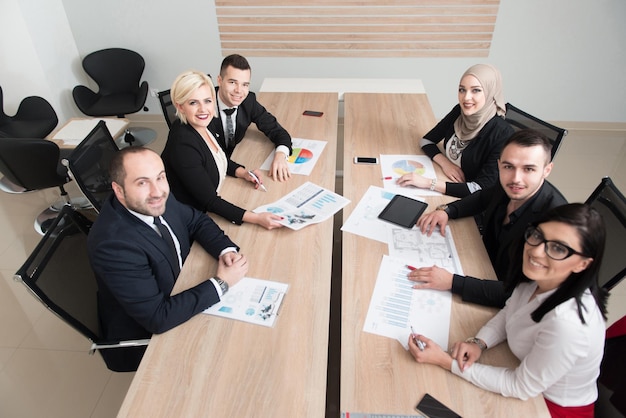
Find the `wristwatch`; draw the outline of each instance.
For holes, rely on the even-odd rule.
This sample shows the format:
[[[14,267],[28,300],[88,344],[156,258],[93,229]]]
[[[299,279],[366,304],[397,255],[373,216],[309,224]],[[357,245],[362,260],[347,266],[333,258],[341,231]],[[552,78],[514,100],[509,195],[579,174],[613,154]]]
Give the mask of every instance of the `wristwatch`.
[[[222,292],[222,294],[224,294],[229,290],[229,286],[228,283],[216,276],[215,275],[214,279],[218,284],[219,285]]]
[[[447,208],[448,210],[448,204],[442,204],[438,206],[437,205],[436,210],[440,210],[446,212],[447,215],[448,213]]]
[[[471,337],[465,340],[466,343],[473,343],[477,345],[478,345],[481,350],[481,351],[485,351],[487,349],[487,345],[480,339],[475,337]]]

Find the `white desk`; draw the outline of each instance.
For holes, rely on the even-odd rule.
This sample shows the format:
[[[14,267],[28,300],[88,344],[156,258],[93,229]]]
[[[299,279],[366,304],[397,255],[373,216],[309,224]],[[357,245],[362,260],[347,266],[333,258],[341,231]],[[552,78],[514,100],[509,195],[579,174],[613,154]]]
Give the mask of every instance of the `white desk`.
[[[345,93],[413,93],[422,94],[426,92],[420,79],[370,79],[348,78],[265,78],[260,89],[261,92],[336,92],[338,95],[338,100],[343,101]]]
[[[55,142],[62,148],[74,148],[93,130],[100,120],[104,120],[110,133],[114,139],[119,137],[129,125],[129,120],[125,118],[71,118],[62,126],[47,137]]]

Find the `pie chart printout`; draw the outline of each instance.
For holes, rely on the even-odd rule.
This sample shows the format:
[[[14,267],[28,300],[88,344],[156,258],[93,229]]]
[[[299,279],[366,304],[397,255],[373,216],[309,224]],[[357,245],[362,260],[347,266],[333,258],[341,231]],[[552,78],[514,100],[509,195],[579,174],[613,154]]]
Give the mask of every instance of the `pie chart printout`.
[[[294,148],[291,156],[288,158],[288,162],[296,164],[300,164],[305,163],[313,158],[313,153],[309,150],[305,148]]]
[[[415,173],[420,175],[424,175],[425,171],[424,165],[416,161],[410,160],[399,160],[393,163],[392,168],[394,172],[401,176],[406,174]]]

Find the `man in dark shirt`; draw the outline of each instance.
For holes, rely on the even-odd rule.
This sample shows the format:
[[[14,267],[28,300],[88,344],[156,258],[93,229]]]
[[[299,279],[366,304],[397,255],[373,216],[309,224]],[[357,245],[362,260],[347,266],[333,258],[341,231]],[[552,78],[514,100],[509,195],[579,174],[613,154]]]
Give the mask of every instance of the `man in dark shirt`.
[[[498,280],[483,280],[467,276],[456,275],[436,266],[417,269],[409,274],[409,279],[418,282],[414,287],[418,289],[429,289],[448,290],[461,295],[464,301],[490,306],[502,307],[509,295],[505,293],[503,281],[506,279],[511,249],[523,236],[528,224],[534,221],[538,215],[551,208],[565,204],[566,200],[554,186],[545,180],[551,172],[553,165],[550,161],[551,151],[551,142],[540,133],[532,130],[521,130],[510,137],[505,144],[498,162],[499,176],[499,184],[487,189],[480,190],[462,199],[447,205],[441,205],[434,211],[422,216],[417,223],[423,233],[432,234],[438,225],[443,235],[448,220],[483,214],[483,241],[497,276]]]

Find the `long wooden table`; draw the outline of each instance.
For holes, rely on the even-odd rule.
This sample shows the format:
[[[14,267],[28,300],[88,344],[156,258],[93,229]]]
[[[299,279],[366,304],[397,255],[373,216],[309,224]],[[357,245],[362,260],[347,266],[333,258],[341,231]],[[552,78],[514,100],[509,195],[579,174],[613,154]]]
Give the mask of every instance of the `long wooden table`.
[[[297,231],[286,228],[270,231],[259,226],[247,224],[238,226],[212,216],[250,260],[248,276],[289,283],[289,287],[275,326],[271,328],[201,314],[165,333],[153,336],[143,360],[134,378],[118,417],[322,417],[325,409],[332,238],[332,219]],[[336,93],[260,93],[259,100],[294,137],[329,141],[310,176],[293,176],[287,183],[279,183],[265,177],[268,192],[256,191],[248,182],[228,178],[221,191],[224,198],[249,210],[278,199],[307,181],[334,191],[337,141],[338,104]],[[216,262],[195,243],[175,287],[174,294],[214,275]],[[251,126],[244,140],[237,148],[232,158],[250,168],[259,167],[273,148],[271,142]],[[324,111],[323,117],[301,116],[305,109]]]
[[[382,243],[349,233],[343,233],[342,272],[341,411],[398,414],[415,414],[415,406],[425,393],[429,393],[466,418],[521,416],[530,417],[550,416],[541,396],[525,402],[485,391],[437,366],[418,364],[396,340],[362,332],[382,255],[387,253],[387,245]],[[382,186],[380,166],[353,165],[353,156],[376,156],[380,154],[423,154],[417,141],[436,123],[426,94],[367,94],[345,93],[344,175],[343,195],[352,201],[342,212],[345,221],[370,185]],[[452,221],[450,225],[465,274],[486,278],[495,276],[473,218]],[[462,302],[459,296],[453,295],[449,340],[450,344],[474,335],[494,314],[497,310]],[[482,363],[513,367],[518,363],[505,343],[486,351],[481,358]],[[450,201],[449,197],[427,197],[431,210],[435,205]],[[445,178],[441,170],[437,170],[438,177]]]

